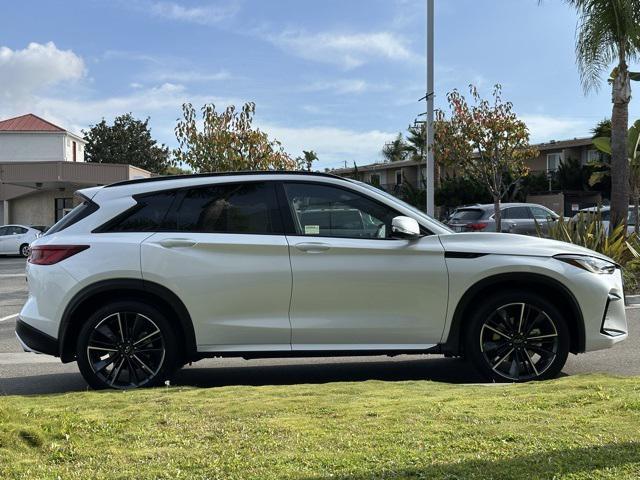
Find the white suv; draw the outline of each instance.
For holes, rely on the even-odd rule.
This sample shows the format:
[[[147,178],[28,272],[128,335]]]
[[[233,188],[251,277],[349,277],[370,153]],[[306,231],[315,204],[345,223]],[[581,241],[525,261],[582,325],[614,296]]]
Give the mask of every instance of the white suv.
[[[577,353],[610,347],[627,336],[621,269],[604,255],[570,244],[523,236],[488,233],[453,233],[449,228],[386,193],[362,183],[325,174],[258,172],[144,179],[82,190],[83,202],[34,243],[26,270],[30,293],[17,322],[16,334],[26,350],[59,356],[63,362],[75,361],[91,387],[129,388],[159,384],[184,364],[206,357],[236,356],[245,358],[358,354],[438,353],[469,358],[490,380],[519,381],[550,378],[560,373],[569,352]]]

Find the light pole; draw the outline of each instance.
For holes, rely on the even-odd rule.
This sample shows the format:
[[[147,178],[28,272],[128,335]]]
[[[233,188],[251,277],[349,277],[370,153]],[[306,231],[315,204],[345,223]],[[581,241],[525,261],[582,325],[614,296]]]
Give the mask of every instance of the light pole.
[[[427,104],[426,145],[425,151],[426,157],[426,204],[427,214],[434,216],[434,161],[433,148],[434,100],[434,0],[427,0],[427,33],[426,37],[427,47],[427,89],[425,97]]]

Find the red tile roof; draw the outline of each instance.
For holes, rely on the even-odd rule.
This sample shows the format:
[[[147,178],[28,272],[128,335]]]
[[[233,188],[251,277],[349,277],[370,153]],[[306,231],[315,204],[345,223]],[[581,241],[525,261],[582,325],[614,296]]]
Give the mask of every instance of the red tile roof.
[[[28,114],[0,121],[0,132],[6,131],[23,132],[65,132],[66,130],[33,114]]]

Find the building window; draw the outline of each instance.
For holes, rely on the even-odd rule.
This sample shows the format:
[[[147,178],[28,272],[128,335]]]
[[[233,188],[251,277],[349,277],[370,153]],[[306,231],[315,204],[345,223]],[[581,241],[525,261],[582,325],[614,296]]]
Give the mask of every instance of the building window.
[[[68,213],[73,209],[73,198],[70,197],[66,198],[55,198],[55,222],[57,222]]]
[[[598,162],[602,161],[601,160],[601,155],[599,151],[595,149],[591,149],[587,151],[587,163]]]
[[[370,177],[370,184],[376,186],[380,186],[380,175],[378,174],[371,174]]]
[[[403,180],[402,174],[402,170],[398,170],[395,174],[396,181],[396,185],[401,185]]]
[[[77,146],[75,141],[73,141],[72,144],[72,152],[73,162],[76,162],[77,160]]]
[[[551,154],[547,154],[547,171],[549,172],[553,172],[557,171],[563,159],[563,154],[561,153],[549,153]]]

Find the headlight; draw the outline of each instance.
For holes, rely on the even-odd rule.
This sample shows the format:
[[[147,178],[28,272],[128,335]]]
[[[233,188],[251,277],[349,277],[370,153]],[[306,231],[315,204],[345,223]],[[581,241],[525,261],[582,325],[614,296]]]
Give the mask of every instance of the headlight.
[[[554,256],[554,258],[577,267],[588,271],[592,273],[601,274],[613,274],[617,266],[614,263],[591,256],[581,255],[562,254]]]

